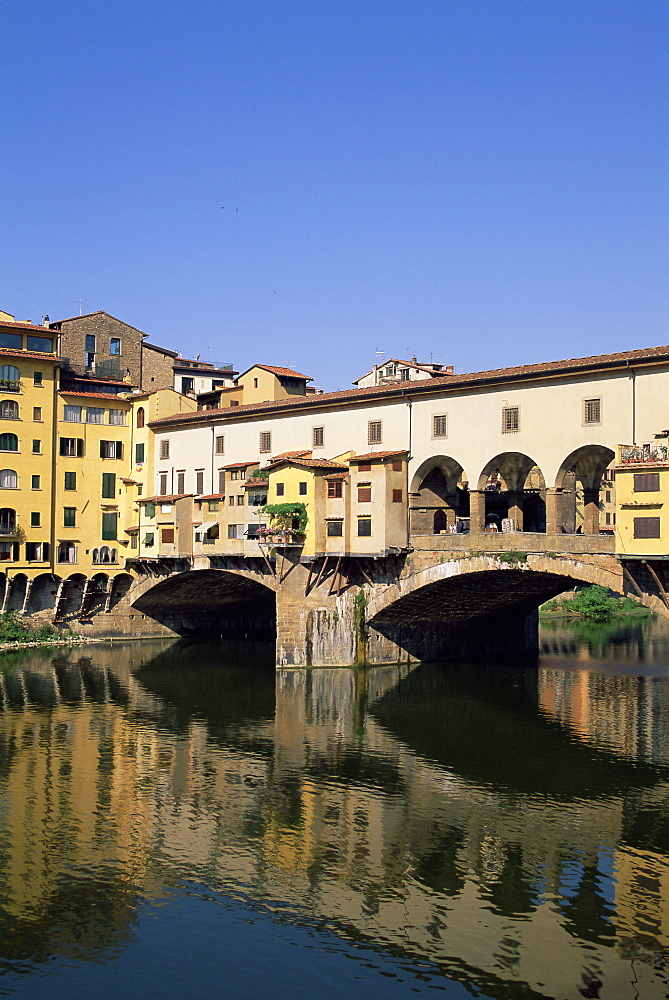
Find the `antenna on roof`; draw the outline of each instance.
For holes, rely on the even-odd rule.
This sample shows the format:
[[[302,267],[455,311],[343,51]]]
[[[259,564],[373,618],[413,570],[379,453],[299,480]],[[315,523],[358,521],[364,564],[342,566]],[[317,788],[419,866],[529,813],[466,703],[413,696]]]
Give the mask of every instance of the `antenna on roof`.
[[[86,302],[86,298],[82,298],[72,300],[79,303],[79,314],[81,317],[82,313],[82,305],[85,300]]]

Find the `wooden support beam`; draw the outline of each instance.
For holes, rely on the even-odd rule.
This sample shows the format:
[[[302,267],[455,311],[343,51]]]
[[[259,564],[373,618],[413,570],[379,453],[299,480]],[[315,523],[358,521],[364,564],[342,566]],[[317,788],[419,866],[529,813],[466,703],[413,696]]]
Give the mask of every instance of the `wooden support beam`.
[[[325,556],[322,563],[319,574],[318,574],[315,585],[314,584],[314,589],[317,589],[321,582],[323,575],[328,563],[329,556]]]
[[[339,586],[337,590],[337,596],[339,597],[343,589],[342,581],[345,581],[346,584],[348,584],[348,573],[345,574],[344,571],[341,571],[339,579]],[[346,568],[346,563],[344,563],[344,567]]]
[[[627,576],[628,579],[632,586],[639,596],[643,599],[645,595],[635,580],[630,572],[627,568],[624,563],[622,563],[623,573],[623,577]]]
[[[261,546],[260,552],[261,551],[264,561],[268,568],[272,576],[276,576],[275,568],[274,567],[269,560],[266,553]]]
[[[305,588],[304,595],[307,596],[309,592],[313,571],[314,563],[313,560],[309,565],[309,570],[307,582]]]
[[[333,576],[330,587],[328,592],[328,596],[331,596],[333,594],[335,583],[337,579],[340,569],[341,562],[342,560],[342,556],[339,556],[335,568]]]
[[[364,578],[370,586],[373,586],[373,582],[365,567],[364,563],[361,559],[357,564],[360,570],[360,571]]]
[[[646,560],[642,560],[642,564],[648,569],[658,587],[661,596],[665,606],[669,607],[669,597],[660,578],[651,564],[651,563]]]

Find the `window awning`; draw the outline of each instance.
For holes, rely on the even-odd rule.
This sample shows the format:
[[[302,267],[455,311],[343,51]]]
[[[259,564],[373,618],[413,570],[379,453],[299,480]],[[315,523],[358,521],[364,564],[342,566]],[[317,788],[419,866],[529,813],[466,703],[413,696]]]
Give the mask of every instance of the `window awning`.
[[[218,520],[213,520],[211,521],[207,521],[202,523],[196,527],[196,530],[201,531],[206,531],[219,523]]]

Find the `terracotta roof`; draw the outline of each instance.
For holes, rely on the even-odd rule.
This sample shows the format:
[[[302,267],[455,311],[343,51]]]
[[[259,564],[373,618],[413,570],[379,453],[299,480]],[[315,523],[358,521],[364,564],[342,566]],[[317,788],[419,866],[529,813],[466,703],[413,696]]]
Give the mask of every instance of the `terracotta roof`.
[[[407,381],[332,392],[243,405],[239,407],[205,410],[165,417],[152,422],[149,426],[157,426],[185,421],[238,419],[250,413],[308,407],[322,409],[332,403],[361,400],[382,400],[398,396],[432,394],[441,390],[448,392],[459,389],[512,380],[527,380],[551,373],[565,374],[591,369],[606,369],[632,366],[655,360],[663,360],[669,364],[669,345],[619,353],[564,360],[431,378],[425,380]]]
[[[329,474],[323,477],[325,481],[338,480],[342,480],[347,478],[349,474],[347,470],[346,472],[340,472]]]
[[[292,451],[281,453],[271,457],[269,462],[272,463],[281,461],[285,459],[312,456],[312,450],[298,450],[296,451]]]
[[[130,478],[124,477],[120,477],[120,481],[124,483],[124,484],[135,485],[141,485],[138,482]]]
[[[117,402],[129,402],[118,394],[110,394],[81,391],[74,389],[59,389],[59,395],[74,395],[78,397],[95,398],[113,400]]]
[[[288,464],[295,465],[306,468],[327,468],[339,470],[348,469],[345,465],[324,459],[300,458],[287,458],[282,460],[277,464]]]
[[[232,463],[225,466],[219,468],[226,470],[231,470],[235,469],[248,467],[254,465],[259,465],[258,459],[252,459],[247,461]],[[205,411],[195,411],[198,412],[207,412]]]
[[[18,359],[25,358],[33,358],[41,360],[47,360],[59,363],[63,360],[55,355],[48,352],[38,352],[26,351],[18,349],[0,348],[0,355]]]
[[[140,504],[144,503],[163,504],[172,503],[180,499],[195,496],[192,494],[182,494],[178,495],[166,495],[162,496],[160,495],[144,498],[139,498],[137,502]]]
[[[140,530],[139,525],[134,525],[124,529],[125,533],[134,533],[139,531]]]
[[[0,320],[0,328],[10,327],[16,329],[20,329],[28,331],[36,331],[41,330],[44,334],[49,335],[50,331],[49,328],[38,324],[34,324],[27,321],[4,320]]]
[[[407,450],[398,450],[396,451],[382,451],[369,453],[361,455],[351,456],[348,461],[351,463],[368,462],[377,459],[384,459],[390,457],[396,457],[406,455],[408,454]]]
[[[306,375],[289,368],[274,366],[263,364],[255,364],[242,373],[242,377],[254,368],[259,368],[269,372],[278,376],[292,377],[301,379],[305,379],[308,381],[313,381],[312,377]]]
[[[225,499],[225,494],[221,493],[205,495],[198,495],[194,498],[199,501],[210,500],[221,500]]]
[[[267,478],[251,477],[246,479],[245,484],[246,489],[254,488],[260,486],[264,486],[268,485],[269,481]]]

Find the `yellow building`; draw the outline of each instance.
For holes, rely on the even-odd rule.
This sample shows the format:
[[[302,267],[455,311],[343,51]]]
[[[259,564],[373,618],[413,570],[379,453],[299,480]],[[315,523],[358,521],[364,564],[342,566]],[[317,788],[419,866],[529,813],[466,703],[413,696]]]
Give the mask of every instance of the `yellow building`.
[[[53,466],[52,462],[55,406],[59,360],[56,354],[56,337],[47,329],[27,323],[17,323],[2,319],[0,323],[0,450],[4,453],[0,462],[0,558],[7,579],[19,570],[29,578],[53,568],[52,534]]]
[[[669,555],[669,457],[666,436],[644,445],[618,445],[615,470],[616,506],[616,550],[619,556],[641,556],[652,557]]]

